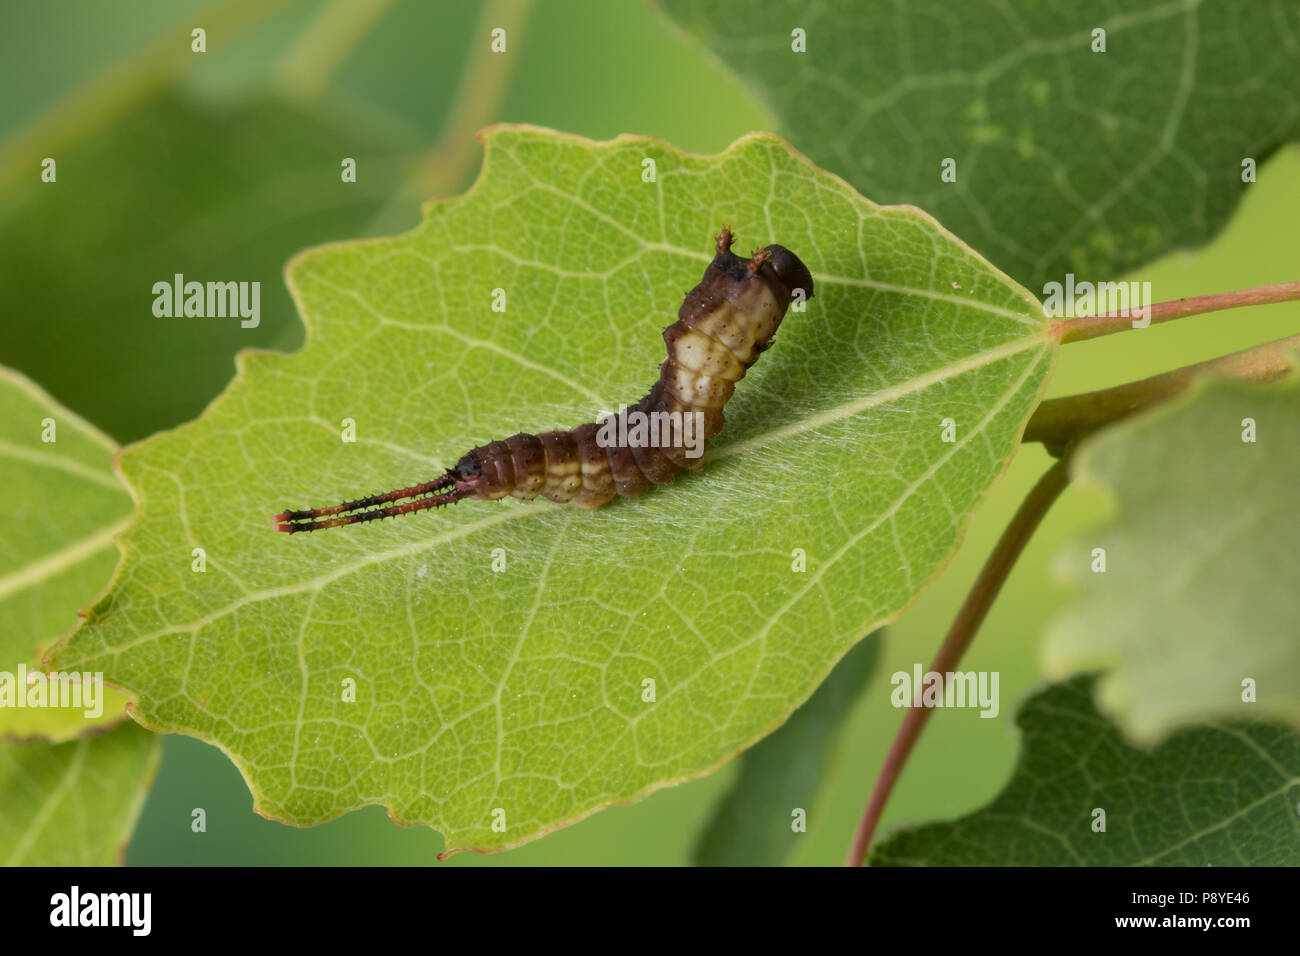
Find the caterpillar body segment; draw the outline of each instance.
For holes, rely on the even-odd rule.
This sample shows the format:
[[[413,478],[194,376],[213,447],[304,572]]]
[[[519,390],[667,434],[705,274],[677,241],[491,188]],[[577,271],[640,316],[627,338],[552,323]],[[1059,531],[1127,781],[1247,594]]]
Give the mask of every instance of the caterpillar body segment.
[[[698,285],[687,294],[675,321],[663,331],[667,354],[654,387],[637,404],[599,422],[582,424],[570,430],[516,435],[473,448],[443,475],[429,482],[324,508],[285,511],[275,517],[277,530],[295,533],[381,519],[451,504],[465,498],[495,500],[510,496],[527,500],[540,496],[594,510],[617,496],[635,498],[651,485],[671,483],[682,470],[701,467],[703,446],[722,429],[725,421],[723,410],[736,385],[772,341],[798,289],[804,300],[813,296],[813,282],[807,267],[783,245],[769,245],[745,259],[732,254],[733,234],[724,226],[716,240],[716,253]],[[656,426],[638,433],[634,421]]]

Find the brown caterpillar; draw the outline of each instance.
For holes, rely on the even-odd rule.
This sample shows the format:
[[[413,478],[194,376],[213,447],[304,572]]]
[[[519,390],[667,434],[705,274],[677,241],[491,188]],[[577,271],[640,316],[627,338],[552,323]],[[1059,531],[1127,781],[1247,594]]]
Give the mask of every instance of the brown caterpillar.
[[[687,294],[675,321],[662,332],[668,351],[657,382],[639,403],[615,416],[566,431],[516,435],[475,448],[433,481],[320,509],[287,511],[275,516],[277,530],[291,533],[324,529],[416,512],[470,498],[493,500],[510,495],[521,499],[546,498],[594,509],[618,496],[635,497],[651,484],[670,484],[682,468],[700,468],[703,443],[720,431],[724,423],[723,409],[737,382],[770,344],[798,289],[806,300],[814,294],[811,274],[798,257],[781,245],[768,245],[746,260],[732,254],[733,233],[725,225],[716,239],[716,254],[698,285]],[[673,426],[669,443],[644,441],[656,429],[627,427],[632,420]],[[701,423],[697,447],[688,443],[688,422]]]

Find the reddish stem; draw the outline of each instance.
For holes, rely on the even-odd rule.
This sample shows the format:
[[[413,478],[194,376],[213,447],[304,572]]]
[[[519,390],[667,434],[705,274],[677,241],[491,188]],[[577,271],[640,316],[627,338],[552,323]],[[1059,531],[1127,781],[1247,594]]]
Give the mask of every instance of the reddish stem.
[[[1192,315],[1252,305],[1271,304],[1300,299],[1300,280],[1222,293],[1185,298],[1150,305],[1150,321],[1152,325]],[[1051,324],[1051,334],[1057,337],[1062,344],[1087,340],[1133,328],[1131,315],[1120,315],[1110,313],[1056,321]]]
[[[1007,526],[963,604],[929,670],[944,673],[954,670],[968,647],[1023,549],[1046,513],[1068,484],[1068,453],[1042,475]],[[930,715],[931,707],[914,706],[909,708],[885,758],[856,831],[846,861],[846,866],[861,866],[866,856],[871,840],[892,790]]]

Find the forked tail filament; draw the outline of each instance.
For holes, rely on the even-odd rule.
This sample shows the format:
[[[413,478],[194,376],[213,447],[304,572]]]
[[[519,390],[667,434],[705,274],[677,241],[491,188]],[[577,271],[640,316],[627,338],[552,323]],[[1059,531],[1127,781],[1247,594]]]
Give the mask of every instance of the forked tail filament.
[[[449,473],[433,481],[323,508],[304,510],[287,510],[275,516],[276,530],[289,533],[308,532],[403,515],[454,503],[466,495],[455,488],[455,478]]]

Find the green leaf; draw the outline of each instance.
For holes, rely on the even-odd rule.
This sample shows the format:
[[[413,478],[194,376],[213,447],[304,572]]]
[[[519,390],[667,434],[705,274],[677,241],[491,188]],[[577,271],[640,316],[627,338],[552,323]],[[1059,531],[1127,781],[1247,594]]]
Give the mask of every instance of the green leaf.
[[[1094,281],[1113,278],[1170,250],[1203,244],[1222,228],[1244,190],[1243,159],[1263,160],[1300,132],[1300,6],[1225,0],[1139,0],[1105,5],[1042,3],[1035,0],[975,0],[943,7],[836,0],[810,5],[799,0],[774,0],[757,9],[750,0],[659,0],[675,20],[737,72],[774,114],[779,130],[820,164],[878,200],[920,205],[1031,289],[1072,272]],[[806,53],[791,52],[795,28],[806,30]],[[956,182],[940,179],[944,159],[956,160]],[[1105,52],[1093,52],[1095,29],[1105,29]]]
[[[606,145],[528,128],[498,128],[487,136],[484,174],[464,198],[430,206],[420,228],[391,240],[336,244],[305,254],[288,272],[310,336],[298,355],[244,354],[235,383],[196,422],[128,449],[120,465],[143,510],[124,540],[127,562],[114,587],[55,658],[59,665],[101,669],[136,695],[146,725],[215,741],[240,765],[262,814],[300,824],[318,823],[365,804],[384,804],[396,820],[437,826],[451,848],[503,849],[599,810],[710,771],[781,724],[859,638],[894,618],[945,563],[973,509],[1007,464],[1055,356],[1038,302],[917,210],[878,208],[768,135],[746,137],[715,158],[687,155],[658,141],[624,136]],[[726,221],[745,245],[781,241],[808,262],[818,286],[807,312],[794,314],[727,408],[728,422],[703,473],[592,513],[544,502],[475,502],[401,521],[310,535],[273,534],[271,514],[432,477],[482,440],[587,421],[643,394],[664,356],[660,334],[711,257],[712,234]],[[209,557],[205,575],[190,572],[190,551],[201,545]],[[508,289],[508,313],[491,311],[496,288]],[[343,419],[356,422],[357,441],[340,441]],[[656,182],[643,182],[644,159],[656,161]],[[492,571],[494,549],[507,555],[505,572]],[[807,554],[807,571],[794,571],[796,548]]]
[[[0,866],[105,866],[122,864],[126,844],[138,818],[158,764],[161,748],[157,737],[130,721],[106,733],[87,736],[67,743],[0,743]]]
[[[37,379],[121,440],[135,439],[195,416],[230,379],[235,351],[244,346],[294,346],[302,339],[281,274],[283,260],[319,237],[351,236],[363,229],[397,177],[397,162],[385,139],[361,126],[282,104],[258,101],[225,108],[161,92],[92,136],[57,153],[57,182],[41,182],[38,157],[32,159],[32,173],[7,186],[0,208],[0,314],[35,317],[5,343],[4,361]],[[259,282],[260,310],[256,327],[244,327],[242,317],[155,316],[155,283],[172,283],[178,273],[188,281]],[[340,182],[340,160],[354,156],[362,173],[354,184]]]
[[[26,694],[26,685],[17,681],[21,668],[33,673],[39,666],[41,654],[76,622],[76,609],[91,602],[104,588],[119,560],[113,538],[126,528],[132,507],[130,495],[109,466],[117,447],[106,437],[18,373],[0,367],[0,483],[12,505],[0,527],[0,680]],[[0,707],[0,865],[107,865],[119,862],[160,756],[157,738],[124,718],[126,697],[103,687],[96,717],[86,717],[85,708]]]
[[[741,756],[736,782],[716,807],[695,848],[693,861],[696,865],[779,866],[786,861],[802,831],[794,831],[794,813],[801,810],[805,820],[814,812],[811,805],[825,781],[837,735],[877,663],[881,633],[864,640],[849,651],[813,695],[791,715],[782,727]]]
[[[1037,692],[1023,703],[1016,718],[1023,738],[1020,761],[1006,789],[985,808],[956,821],[901,829],[880,840],[871,854],[871,865],[1029,865],[1294,866],[1300,864],[1300,737],[1284,726],[1211,724],[1182,731],[1151,752],[1135,749],[1092,707],[1092,678],[1082,676]],[[1105,832],[1095,832],[1096,810],[1104,810]]]
[[[19,674],[37,671],[42,654],[77,623],[76,610],[91,603],[104,589],[120,557],[113,539],[127,528],[132,510],[131,496],[109,466],[117,447],[108,438],[19,374],[0,367],[0,483],[11,506],[0,526],[0,679],[16,693],[15,703],[26,700],[27,684],[18,682]],[[126,697],[105,688],[98,717],[87,717],[84,709],[0,705],[0,738],[63,740],[122,721]]]
[[[1210,718],[1289,720],[1300,725],[1300,644],[1295,640],[1300,613],[1300,550],[1300,504],[1295,481],[1300,471],[1300,389],[1294,380],[1277,388],[1214,381],[1184,399],[1113,426],[1082,446],[1073,468],[1076,482],[1099,486],[1113,502],[1114,521],[1075,541],[1058,559],[1058,568],[1079,590],[1078,600],[1051,626],[1044,650],[1048,672],[1059,675],[1100,666],[1107,669],[1098,684],[1098,706],[1136,741],[1151,743],[1180,725]]]

